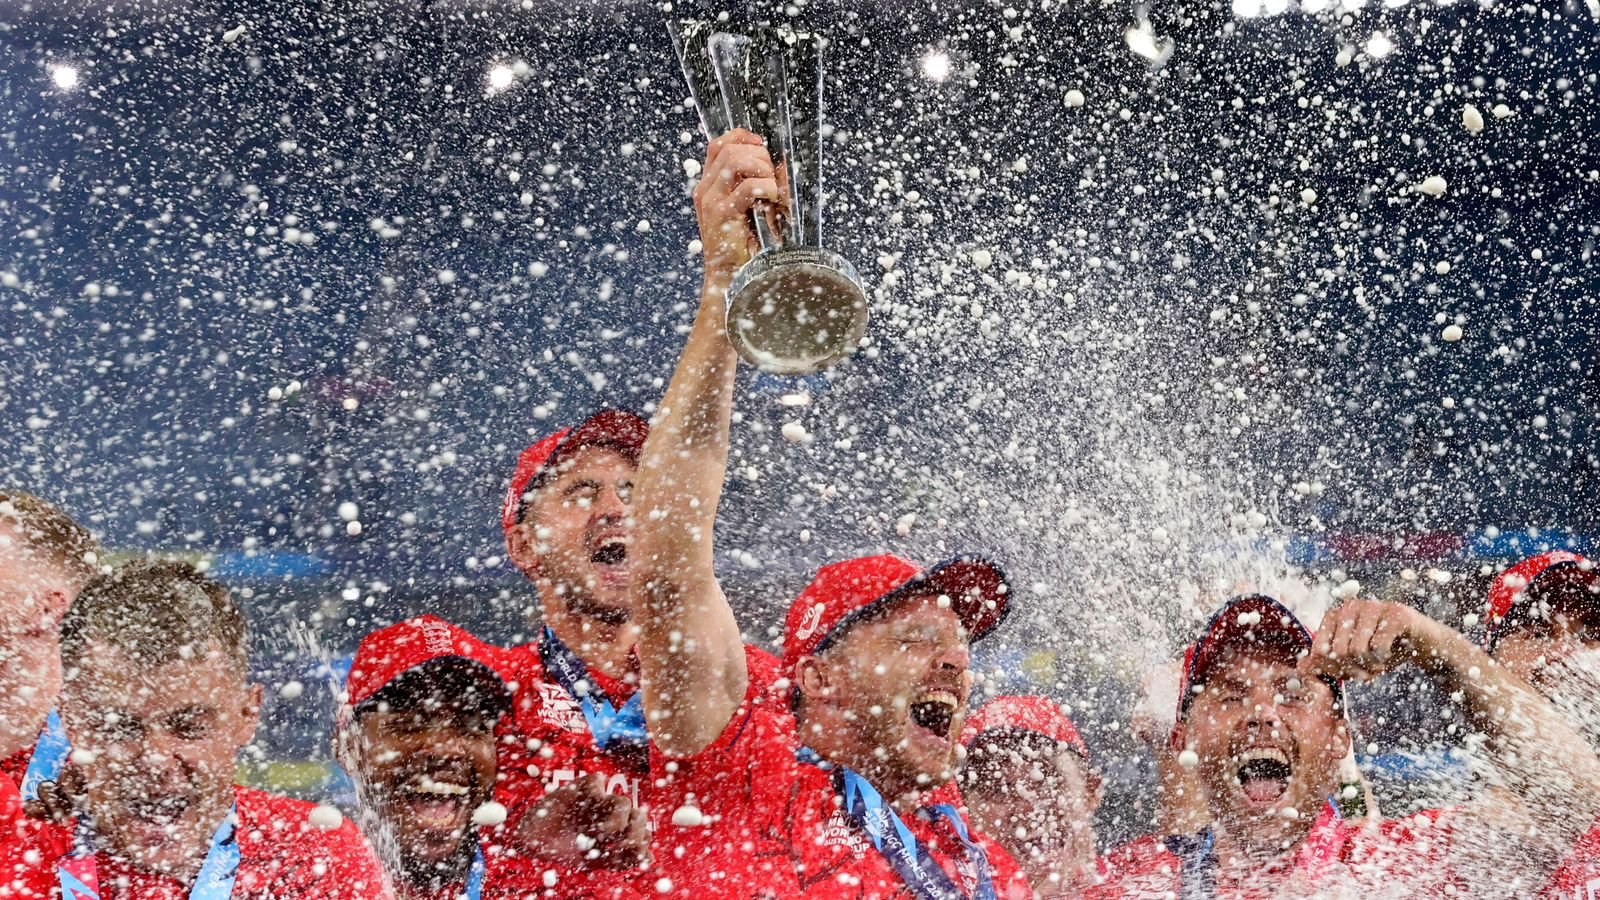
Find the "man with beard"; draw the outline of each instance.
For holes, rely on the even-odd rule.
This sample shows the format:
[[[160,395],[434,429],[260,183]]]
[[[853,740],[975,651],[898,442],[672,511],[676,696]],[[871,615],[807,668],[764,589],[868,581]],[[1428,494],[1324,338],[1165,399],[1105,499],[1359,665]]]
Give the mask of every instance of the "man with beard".
[[[90,534],[64,513],[34,495],[0,489],[0,774],[0,829],[10,828],[23,813],[23,802],[37,800],[40,786],[55,781],[69,750],[55,708],[61,685],[58,625],[71,601],[94,575],[101,550]]]
[[[29,820],[24,834],[0,851],[0,870],[13,896],[147,900],[175,898],[357,898],[388,897],[380,867],[359,832],[332,810],[234,785],[237,753],[254,736],[261,688],[248,682],[245,618],[225,589],[182,562],[133,563],[89,582],[68,610],[61,625],[60,650],[65,674],[60,716],[74,749],[62,785],[72,785],[77,812],[68,825]]]
[[[698,315],[640,459],[633,554],[635,594],[644,602],[639,646],[644,703],[658,755],[651,771],[659,786],[654,854],[677,893],[732,897],[880,898],[990,898],[1032,893],[1005,852],[970,828],[952,777],[972,681],[968,646],[996,629],[1010,608],[1005,578],[995,564],[968,556],[926,569],[892,555],[878,555],[825,565],[789,608],[784,631],[781,686],[754,699],[738,622],[716,578],[712,532],[727,465],[735,355],[727,341],[724,302],[729,281],[756,244],[749,213],[757,204],[781,197],[773,162],[757,135],[738,129],[712,141],[694,197],[704,250],[705,278]]]
[[[1100,802],[1101,779],[1090,763],[1087,747],[1071,720],[1055,701],[1041,696],[999,696],[987,702],[972,715],[965,730],[966,759],[958,780],[974,826],[1003,846],[1022,868],[1039,899],[1077,897],[1080,880],[1095,871],[1096,853],[1093,819]]]
[[[1483,647],[1503,666],[1530,682],[1565,714],[1571,726],[1585,736],[1591,749],[1600,753],[1600,572],[1590,560],[1569,551],[1548,551],[1521,561],[1502,572],[1493,583],[1488,596]],[[1600,895],[1600,834],[1599,830],[1585,837],[1563,863],[1546,891],[1558,897],[1592,898]]]
[[[432,616],[422,616],[375,631],[362,640],[352,662],[336,745],[338,758],[355,779],[364,811],[374,818],[368,833],[382,836],[379,845],[391,849],[390,871],[400,900],[481,900],[488,866],[483,847],[494,843],[491,826],[480,836],[475,824],[498,825],[490,800],[495,784],[496,723],[510,707],[510,693],[497,671],[499,652],[461,629]]]
[[[632,892],[634,883],[653,884],[657,877],[642,869],[650,840],[642,790],[649,770],[648,742],[639,684],[638,633],[630,582],[630,507],[635,468],[650,427],[632,413],[606,409],[529,447],[519,457],[501,512],[510,560],[535,583],[544,620],[536,642],[507,651],[505,675],[517,685],[509,726],[516,736],[500,744],[501,799],[509,810],[509,826],[517,838],[507,847],[503,865],[525,869],[524,880],[546,884],[557,897],[577,884],[594,891],[608,879],[618,897]],[[776,665],[769,655],[750,647],[749,664],[757,687],[770,683]]]
[[[1486,832],[1478,823],[1493,810],[1470,805],[1368,824],[1342,820],[1330,799],[1338,787],[1339,762],[1352,744],[1342,685],[1346,676],[1370,679],[1409,662],[1435,681],[1460,704],[1474,728],[1490,737],[1500,778],[1530,808],[1537,832],[1528,838],[1547,846],[1570,846],[1594,820],[1600,765],[1555,710],[1521,680],[1453,630],[1402,604],[1354,599],[1329,612],[1315,638],[1281,603],[1260,594],[1234,598],[1212,619],[1187,654],[1174,741],[1205,784],[1213,822],[1201,834],[1147,837],[1109,854],[1107,880],[1085,892],[1088,898],[1175,896],[1243,898],[1301,896],[1338,890],[1420,896],[1463,895],[1469,880],[1450,865],[1457,857],[1454,837]],[[1514,834],[1495,831],[1504,842],[1493,851],[1496,857],[1522,860]],[[1523,889],[1542,880],[1534,872]],[[1549,763],[1583,756],[1559,767]]]

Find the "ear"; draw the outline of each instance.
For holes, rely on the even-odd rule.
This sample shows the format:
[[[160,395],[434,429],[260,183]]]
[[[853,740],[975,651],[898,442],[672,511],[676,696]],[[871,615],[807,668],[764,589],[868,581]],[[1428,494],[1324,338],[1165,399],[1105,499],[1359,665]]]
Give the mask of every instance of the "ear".
[[[47,592],[45,600],[45,609],[50,621],[54,626],[59,627],[70,605],[70,597],[66,590],[54,589]]]
[[[796,682],[801,692],[802,696],[812,701],[822,701],[831,695],[833,688],[828,670],[824,662],[815,656],[801,657],[796,667]]]
[[[1180,718],[1174,724],[1169,734],[1168,741],[1169,749],[1175,753],[1181,752],[1187,745],[1187,738],[1186,723]]]
[[[258,727],[263,697],[263,686],[258,683],[248,683],[245,687],[245,697],[238,725],[239,730],[238,743],[242,746],[254,738],[255,732]]]
[[[524,520],[506,532],[508,556],[516,567],[531,579],[538,578],[540,574],[540,558],[534,538],[534,532],[536,527],[531,508]]]
[[[1104,785],[1100,774],[1093,769],[1085,769],[1085,783],[1089,796],[1088,811],[1092,815],[1097,811],[1103,798],[1104,790]]]

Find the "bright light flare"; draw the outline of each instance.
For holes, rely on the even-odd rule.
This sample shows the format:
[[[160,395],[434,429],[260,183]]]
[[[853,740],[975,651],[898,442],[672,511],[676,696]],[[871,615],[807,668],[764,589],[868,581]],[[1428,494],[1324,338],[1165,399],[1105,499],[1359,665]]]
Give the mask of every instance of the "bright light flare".
[[[78,87],[81,80],[81,74],[77,68],[69,65],[55,65],[50,67],[50,76],[53,83],[60,90],[69,91]]]
[[[921,71],[926,79],[935,82],[944,82],[951,76],[953,69],[953,61],[947,52],[940,50],[930,50],[923,55],[920,65]]]
[[[511,66],[503,64],[495,64],[488,70],[487,79],[489,91],[494,93],[506,90],[513,84],[515,77],[515,71]]]
[[[1373,33],[1366,43],[1364,48],[1367,55],[1374,59],[1382,59],[1390,55],[1395,50],[1395,45],[1391,38],[1381,30]]]

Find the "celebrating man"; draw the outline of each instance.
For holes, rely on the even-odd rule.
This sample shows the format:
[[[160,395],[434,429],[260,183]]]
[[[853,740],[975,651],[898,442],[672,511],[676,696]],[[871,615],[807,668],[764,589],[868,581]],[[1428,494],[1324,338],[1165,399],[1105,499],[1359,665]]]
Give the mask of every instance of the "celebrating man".
[[[705,256],[705,280],[697,318],[641,458],[633,552],[635,593],[646,602],[639,643],[644,702],[654,743],[662,755],[652,773],[661,784],[654,855],[679,890],[731,897],[991,897],[1030,892],[1005,851],[970,829],[952,780],[972,680],[968,646],[997,628],[1010,606],[1005,579],[996,566],[978,558],[961,558],[927,569],[888,555],[826,565],[789,608],[781,663],[786,686],[752,700],[739,626],[715,576],[713,528],[727,462],[735,356],[726,339],[724,297],[730,279],[756,244],[749,213],[758,203],[778,199],[778,175],[759,137],[736,130],[712,141],[695,198]]]
[[[1090,765],[1087,747],[1071,720],[1054,700],[1038,696],[1001,696],[988,701],[969,718],[964,741],[968,753],[958,781],[975,826],[1005,848],[1024,870],[1038,898],[1076,897],[1081,878],[1094,872],[1096,849],[1092,821],[1100,799],[1101,778]]]
[[[496,781],[496,722],[510,708],[510,692],[498,674],[499,652],[461,629],[430,615],[377,630],[362,640],[352,662],[336,746],[339,759],[355,779],[364,811],[373,817],[368,833],[382,836],[379,845],[392,848],[396,858],[388,862],[397,895],[404,900],[481,900],[488,868],[483,846],[495,844],[491,827],[502,823],[504,814],[489,803]],[[482,837],[476,824],[486,826]]]
[[[1527,839],[1564,848],[1594,821],[1600,766],[1548,702],[1456,632],[1404,605],[1355,599],[1329,612],[1315,638],[1286,607],[1263,595],[1233,598],[1213,619],[1187,653],[1174,740],[1186,764],[1197,766],[1210,806],[1211,826],[1199,834],[1147,837],[1108,855],[1109,879],[1085,894],[1092,898],[1170,896],[1248,898],[1381,889],[1405,896],[1459,895],[1490,872],[1458,870],[1457,835],[1484,833],[1480,809],[1435,810],[1369,827],[1340,819],[1333,802],[1340,762],[1352,744],[1343,687],[1345,677],[1371,678],[1409,663],[1434,679],[1460,704],[1474,728],[1489,737],[1500,778],[1535,811]],[[1515,859],[1516,835],[1495,831],[1502,852]],[[1538,873],[1525,873],[1524,892],[1542,882]]]
[[[388,896],[380,868],[360,833],[334,810],[233,785],[236,757],[255,730],[261,688],[248,682],[245,619],[224,588],[181,562],[134,563],[89,582],[68,610],[61,625],[60,652],[65,673],[60,716],[74,749],[64,782],[76,785],[77,815],[70,825],[28,821],[23,834],[0,850],[0,868],[14,896],[80,898],[349,898],[353,900]]]
[[[1600,753],[1600,573],[1591,561],[1573,552],[1557,550],[1538,554],[1506,569],[1495,580],[1488,595],[1483,645],[1496,661],[1527,680],[1565,714],[1569,724],[1586,738],[1591,750]],[[1592,832],[1570,853],[1546,891],[1557,897],[1591,898],[1600,895],[1600,833]]]
[[[0,490],[0,773],[0,830],[11,826],[22,813],[22,802],[36,799],[40,784],[55,781],[67,754],[66,739],[55,710],[62,677],[59,648],[59,623],[72,599],[95,574],[100,551],[92,536],[63,512],[31,494]]]
[[[517,840],[506,850],[504,865],[526,869],[524,879],[547,885],[555,897],[578,888],[619,897],[631,893],[636,882],[653,885],[657,877],[642,869],[650,836],[642,801],[649,757],[635,646],[639,634],[629,575],[632,560],[630,507],[635,468],[649,429],[645,421],[629,413],[608,409],[536,443],[521,453],[501,512],[510,558],[537,586],[544,622],[536,642],[508,651],[505,673],[518,686],[511,717],[515,738],[500,745],[501,792]],[[749,647],[749,663],[757,689],[771,682],[776,664],[767,653]]]

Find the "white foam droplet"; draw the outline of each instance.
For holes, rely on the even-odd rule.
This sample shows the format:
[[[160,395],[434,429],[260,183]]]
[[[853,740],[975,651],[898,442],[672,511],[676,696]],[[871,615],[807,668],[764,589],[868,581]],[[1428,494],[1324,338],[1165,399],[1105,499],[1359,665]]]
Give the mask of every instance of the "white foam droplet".
[[[1438,197],[1444,194],[1448,187],[1447,181],[1442,176],[1434,175],[1426,178],[1415,186],[1416,190],[1429,196]]]
[[[1463,627],[1470,628],[1474,627],[1480,623],[1480,617],[1474,613],[1468,613],[1462,616],[1462,623]]]
[[[896,521],[895,528],[897,535],[902,536],[908,535],[917,518],[916,513],[912,512],[902,516]]]
[[[223,41],[230,44],[235,42],[247,32],[248,28],[247,24],[241,24],[225,32],[222,36]]]
[[[279,690],[280,697],[286,700],[295,700],[302,696],[304,691],[304,686],[299,680],[292,680],[283,684]]]
[[[1460,325],[1453,324],[1449,324],[1441,331],[1441,336],[1444,341],[1453,343],[1461,340],[1463,336],[1463,330]]]
[[[471,815],[473,824],[484,827],[490,827],[499,825],[505,822],[508,812],[506,806],[494,801],[487,801],[476,808]]]
[[[1461,120],[1464,128],[1471,133],[1476,134],[1482,131],[1485,123],[1481,112],[1473,104],[1469,103],[1463,107]]]
[[[338,509],[338,515],[344,521],[348,522],[357,520],[360,515],[360,510],[356,503],[349,501],[344,501],[339,504]]]
[[[1198,765],[1199,759],[1195,751],[1186,749],[1179,753],[1178,760],[1179,765],[1185,768],[1194,768]]]
[[[70,755],[71,762],[75,765],[80,766],[86,766],[91,765],[96,761],[97,757],[93,751],[82,749],[74,749]]]
[[[1065,95],[1065,101],[1067,106],[1073,108],[1078,108],[1084,106],[1086,99],[1084,94],[1079,89],[1069,89]]]
[[[705,823],[705,817],[701,810],[694,806],[685,804],[674,811],[671,820],[673,825],[680,827],[699,827]]]
[[[791,421],[784,424],[781,428],[781,433],[784,439],[791,443],[799,443],[807,439],[808,435],[807,430],[801,422],[797,421]]]
[[[331,831],[340,827],[343,821],[343,815],[337,808],[323,803],[312,808],[307,815],[307,822],[314,828],[324,831]]]
[[[1312,188],[1309,187],[1302,190],[1300,197],[1304,205],[1309,206],[1315,204],[1318,198],[1318,193]]]
[[[980,248],[971,251],[970,258],[975,267],[981,270],[989,269],[993,262],[993,253],[989,250]]]

